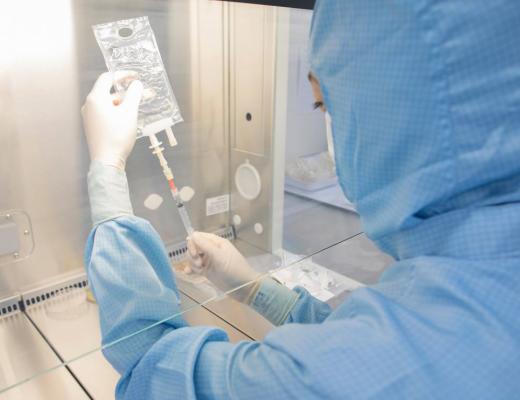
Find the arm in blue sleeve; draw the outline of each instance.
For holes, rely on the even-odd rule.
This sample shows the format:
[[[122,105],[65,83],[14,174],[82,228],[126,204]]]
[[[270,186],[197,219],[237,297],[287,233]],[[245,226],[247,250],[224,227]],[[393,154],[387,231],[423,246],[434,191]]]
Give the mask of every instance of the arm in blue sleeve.
[[[165,399],[169,398],[190,399],[257,399],[264,390],[277,391],[272,399],[284,399],[296,393],[305,397],[312,382],[302,383],[299,361],[294,361],[292,356],[286,354],[283,346],[253,342],[243,342],[236,345],[229,343],[226,333],[215,327],[189,327],[179,315],[177,290],[166,253],[159,236],[147,221],[132,216],[116,218],[100,224],[93,230],[88,240],[86,251],[86,261],[89,280],[98,303],[105,356],[121,375],[116,391],[116,399]],[[282,382],[288,374],[292,376],[293,382]]]
[[[287,398],[288,391],[272,386],[283,383],[279,375],[295,374],[295,381],[287,383],[302,396],[307,393],[306,385],[298,384],[299,367],[285,351],[283,347],[255,342],[243,342],[237,345],[230,344],[224,331],[211,327],[189,327],[179,314],[179,297],[169,261],[160,237],[147,221],[134,217],[126,189],[126,175],[100,166],[89,173],[89,190],[95,226],[87,241],[85,261],[91,287],[98,302],[104,355],[121,375],[116,391],[116,399],[164,399],[168,398],[203,399],[258,398],[263,391],[276,389],[278,394],[273,399]],[[110,190],[110,183],[116,183],[117,194]],[[253,389],[251,379],[256,383]]]
[[[162,390],[166,387],[169,394],[180,393],[177,398],[194,399],[193,372],[198,351],[205,342],[213,340],[227,341],[227,335],[217,328],[190,328],[179,314],[180,310],[178,293],[168,258],[160,237],[147,221],[132,216],[115,218],[98,225],[93,230],[87,242],[85,258],[90,285],[98,303],[104,355],[121,376],[116,391],[116,399],[162,399],[168,397]],[[176,370],[169,370],[165,364],[176,362]]]
[[[122,376],[132,368],[153,343],[167,331],[186,325],[181,317],[173,318],[180,311],[178,294],[168,257],[159,236],[149,223],[133,216],[125,172],[112,166],[108,166],[98,161],[92,161],[88,176],[88,189],[94,228],[87,241],[85,256],[85,263],[91,287],[100,307],[100,320],[105,356]],[[146,332],[125,340],[121,339],[147,328]]]
[[[131,369],[156,340],[169,331],[187,325],[181,317],[175,317],[180,311],[178,294],[169,261],[159,236],[149,223],[136,217],[129,216],[117,218],[103,223],[94,228],[88,240],[86,248],[86,264],[89,281],[99,306],[100,322],[105,356],[122,376]],[[147,328],[144,333],[125,340],[119,340]]]
[[[251,297],[249,305],[276,326],[286,323],[319,323],[326,319],[332,310],[329,305],[315,298],[306,290],[300,287],[291,290],[286,287],[272,278],[268,277],[261,281],[255,293]]]
[[[439,386],[431,378],[431,367],[425,368],[423,358],[418,356],[417,348],[424,352],[434,346],[420,347],[426,337],[434,336],[430,324],[394,301],[385,301],[384,296],[368,289],[358,289],[358,306],[363,312],[356,317],[351,305],[345,305],[320,324],[289,324],[273,329],[262,342],[244,342],[230,344],[223,330],[211,327],[188,327],[181,317],[174,317],[179,311],[177,291],[166,253],[159,236],[147,222],[132,216],[113,219],[98,225],[89,236],[86,253],[88,275],[99,306],[105,356],[122,376],[115,390],[117,400],[141,400],[184,399],[189,400],[268,399],[272,400],[293,399],[319,400],[358,398],[424,398]],[[317,303],[300,300],[296,305],[300,314]],[[442,360],[447,348],[443,346],[428,360]],[[453,371],[448,365],[440,365],[438,371]],[[419,393],[405,391],[411,388],[418,390],[426,384],[426,388]],[[461,344],[447,343],[450,350],[459,348]],[[461,359],[467,360],[472,353],[465,353]],[[418,338],[410,345],[410,336]]]

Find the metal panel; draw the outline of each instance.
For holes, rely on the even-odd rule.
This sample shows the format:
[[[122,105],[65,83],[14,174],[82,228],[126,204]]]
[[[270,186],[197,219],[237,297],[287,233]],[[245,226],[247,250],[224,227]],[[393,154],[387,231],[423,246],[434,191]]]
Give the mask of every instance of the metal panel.
[[[28,315],[60,356],[63,360],[68,361],[85,354],[86,355],[70,363],[69,368],[88,391],[96,399],[113,399],[115,386],[119,378],[117,373],[106,360],[100,350],[101,338],[97,304],[88,302],[78,313],[77,303],[69,296],[63,300],[57,299],[51,300],[32,306],[27,311]],[[187,297],[181,294],[181,302],[183,310],[187,310],[184,317],[189,324],[196,325],[216,326],[226,330],[231,341],[249,340],[247,336],[235,329],[220,318],[212,314]],[[62,315],[52,312],[51,307],[58,302],[62,302]],[[71,304],[67,313],[67,303]],[[78,293],[78,297],[82,296]]]
[[[107,1],[67,0],[44,2],[36,0],[20,0],[2,8],[0,15],[0,35],[3,50],[0,56],[0,143],[2,150],[0,158],[0,211],[14,208],[23,209],[30,215],[34,229],[35,251],[31,257],[16,264],[8,264],[0,270],[0,297],[39,283],[50,277],[81,268],[84,245],[91,226],[86,181],[89,158],[82,131],[79,109],[98,74],[106,69],[91,30],[91,24],[135,16],[148,15],[156,35],[159,46],[185,121],[175,127],[179,146],[165,150],[180,187],[188,185],[194,188],[196,195],[187,205],[196,229],[214,230],[228,225],[228,213],[205,217],[205,198],[229,192],[228,134],[225,129],[224,68],[222,12],[222,3],[199,2],[198,18],[202,21],[207,32],[214,34],[213,44],[222,44],[212,55],[213,65],[201,59],[198,68],[192,68],[203,42],[191,42],[192,27],[192,1],[116,0]],[[186,237],[158,164],[149,150],[145,139],[140,139],[128,161],[127,168],[134,213],[151,221],[166,242],[178,242]],[[150,193],[159,193],[166,201],[154,212],[144,207],[143,202]],[[209,77],[199,83],[199,76]]]
[[[0,223],[0,257],[7,254],[11,255],[18,252],[20,248],[20,242],[18,236],[18,229],[16,224],[12,222],[5,223]]]
[[[326,248],[347,238],[353,237],[362,231],[361,223],[359,217],[356,213],[346,211],[333,207],[286,193],[285,197],[284,224],[284,249],[295,254],[304,256],[316,253]]]
[[[97,305],[87,302],[80,313],[71,312],[67,315],[66,301],[71,303],[69,310],[74,311],[75,303],[70,297],[64,300],[56,299],[33,306],[27,310],[27,314],[40,330],[63,360],[68,361],[86,353],[94,351],[92,354],[71,363],[69,367],[95,399],[106,399],[113,398],[115,385],[119,377],[117,373],[108,363],[99,350],[101,339]],[[57,303],[62,303],[64,311],[61,316],[57,313],[48,312]]]
[[[242,223],[237,229],[237,236],[267,251],[272,251],[271,224],[272,183],[271,178],[273,173],[272,146],[273,118],[273,94],[274,90],[276,14],[275,10],[267,7],[238,4],[231,4],[229,8],[230,46],[230,60],[229,64],[230,82],[230,106],[231,164],[230,177],[232,181],[237,168],[246,161],[258,170],[262,185],[262,189],[258,198],[251,200],[243,198],[239,193],[235,185],[232,186],[231,207],[233,213],[241,217]],[[261,224],[264,231],[258,235],[254,229],[255,224]]]
[[[5,266],[0,272],[0,293],[10,292],[29,282],[81,265],[80,249],[83,245],[88,223],[84,178],[86,169],[86,147],[79,129],[79,116],[78,75],[72,7],[72,2],[67,0],[44,2],[22,0],[2,7],[0,15],[0,36],[8,39],[0,58],[0,139],[2,150],[0,161],[0,210],[17,208],[27,211],[34,225],[36,248],[32,257],[16,264]]]
[[[31,379],[29,382],[7,392],[1,394],[1,398],[12,399],[79,399],[87,397],[65,368],[61,368],[31,380],[36,374],[60,365],[60,361],[23,313],[18,312],[7,316],[0,318],[0,390],[25,380]]]
[[[29,381],[0,394],[2,400],[46,400],[50,399],[57,400],[66,400],[75,399],[73,400],[91,399],[78,384],[74,380],[68,371],[63,367],[58,369],[48,372]]]
[[[217,315],[235,328],[239,330],[249,337],[258,341],[262,340],[265,336],[274,326],[268,321],[248,306],[233,299],[233,298],[225,296],[214,299],[204,305],[204,308]],[[206,287],[186,282],[179,282],[179,288],[191,297],[198,302],[204,302],[211,298],[214,293],[209,292]]]
[[[382,252],[367,238],[365,234],[361,234],[312,256],[314,261],[334,271],[368,285],[376,283],[381,273],[394,261],[391,257]]]

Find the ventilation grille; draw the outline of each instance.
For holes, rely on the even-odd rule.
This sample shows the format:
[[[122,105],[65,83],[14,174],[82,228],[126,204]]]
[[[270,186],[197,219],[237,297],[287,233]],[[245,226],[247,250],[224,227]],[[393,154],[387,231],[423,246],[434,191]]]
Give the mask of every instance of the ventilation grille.
[[[21,296],[13,296],[8,298],[7,298],[0,301],[0,316],[3,316],[16,313],[20,310],[20,306]]]
[[[187,257],[186,258],[187,251],[187,247],[186,241],[181,242],[173,244],[166,246],[169,258],[171,259],[173,263],[178,263],[184,261]],[[235,233],[233,227],[229,227],[225,228],[219,230],[213,233],[223,238],[230,240],[235,240]]]
[[[22,294],[22,301],[24,308],[27,308],[38,304],[55,297],[79,289],[88,287],[88,281],[85,273],[82,273],[71,278],[66,279],[54,284],[29,291]]]

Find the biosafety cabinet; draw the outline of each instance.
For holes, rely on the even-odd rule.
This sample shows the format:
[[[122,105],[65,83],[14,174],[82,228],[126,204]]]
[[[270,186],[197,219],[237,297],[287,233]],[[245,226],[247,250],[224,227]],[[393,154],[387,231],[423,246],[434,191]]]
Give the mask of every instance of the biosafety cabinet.
[[[301,284],[318,297],[335,305],[357,286],[373,283],[391,260],[379,252],[364,235],[353,205],[343,196],[335,175],[332,143],[323,112],[312,109],[314,100],[308,81],[309,65],[307,51],[312,10],[211,0],[56,0],[50,1],[20,0],[0,5],[0,315],[0,390],[3,399],[112,398],[118,375],[102,357],[97,309],[84,269],[83,251],[91,226],[86,179],[90,162],[79,110],[98,75],[107,69],[93,34],[91,25],[148,15],[168,75],[185,121],[173,127],[178,146],[166,146],[165,155],[185,196],[185,203],[195,229],[218,234],[233,241],[254,267],[291,287]],[[231,340],[260,340],[272,326],[259,315],[216,290],[205,278],[189,272],[186,262],[186,235],[159,165],[150,150],[147,138],[140,138],[128,160],[126,168],[135,215],[149,220],[162,237],[176,274],[185,319],[192,324],[219,325],[228,331]]]

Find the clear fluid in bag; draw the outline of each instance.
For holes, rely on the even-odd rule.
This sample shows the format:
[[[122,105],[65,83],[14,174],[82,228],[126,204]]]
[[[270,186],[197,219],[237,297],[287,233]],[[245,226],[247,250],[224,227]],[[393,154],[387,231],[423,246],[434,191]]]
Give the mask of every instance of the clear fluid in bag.
[[[146,136],[157,133],[183,120],[158,49],[154,34],[149,23],[148,17],[142,17],[117,21],[93,26],[95,36],[103,54],[108,70],[114,73],[121,71],[136,71],[144,87],[143,96],[139,107],[138,124],[138,136]],[[128,83],[116,84],[116,90],[122,94],[126,91]]]

